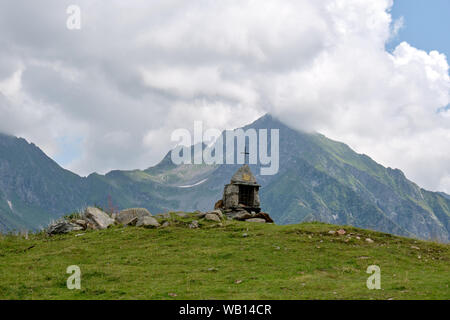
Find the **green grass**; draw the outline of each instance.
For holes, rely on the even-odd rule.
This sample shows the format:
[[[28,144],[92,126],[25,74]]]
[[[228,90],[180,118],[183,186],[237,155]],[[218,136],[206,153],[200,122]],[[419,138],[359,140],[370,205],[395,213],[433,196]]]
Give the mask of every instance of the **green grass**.
[[[403,238],[346,226],[347,235],[340,236],[328,234],[328,230],[338,230],[337,226],[318,223],[308,223],[286,226],[229,221],[223,221],[222,226],[212,223],[201,222],[201,229],[190,229],[186,226],[192,218],[178,218],[172,213],[172,225],[166,228],[150,229],[116,226],[104,231],[89,231],[79,237],[75,233],[59,236],[48,237],[44,234],[30,235],[28,240],[18,236],[0,236],[0,299],[391,299],[450,299],[450,254],[448,245]],[[81,290],[69,290],[66,286],[66,268],[70,265],[78,265],[81,269]],[[381,267],[381,290],[370,290],[366,288],[367,267],[373,264]],[[367,236],[376,242],[370,244],[364,240]]]

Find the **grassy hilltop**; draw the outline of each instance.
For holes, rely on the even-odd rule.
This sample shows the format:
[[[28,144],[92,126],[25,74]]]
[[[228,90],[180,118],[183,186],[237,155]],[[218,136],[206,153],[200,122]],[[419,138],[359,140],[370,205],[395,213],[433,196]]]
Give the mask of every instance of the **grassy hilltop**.
[[[189,229],[187,224],[194,219],[192,215],[182,218],[173,213],[167,228],[151,229],[115,226],[106,230],[81,232],[49,237],[44,234],[31,235],[26,239],[20,236],[0,236],[0,299],[450,299],[450,246],[400,237],[351,227],[344,227],[346,235],[330,234],[329,230],[337,230],[342,227],[319,223],[307,223],[285,226],[233,221],[225,221],[220,224],[201,221],[199,229]],[[66,268],[70,265],[78,265],[81,269],[81,290],[69,290],[66,286]],[[366,286],[367,275],[366,270],[369,265],[378,265],[381,269],[381,290],[369,290]],[[366,237],[372,239],[373,243],[366,241]]]

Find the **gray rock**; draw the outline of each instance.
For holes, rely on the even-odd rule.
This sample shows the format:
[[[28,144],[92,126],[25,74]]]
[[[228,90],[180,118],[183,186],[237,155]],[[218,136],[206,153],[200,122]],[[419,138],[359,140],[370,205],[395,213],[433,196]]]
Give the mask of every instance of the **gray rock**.
[[[183,218],[187,217],[189,215],[183,212],[179,212],[175,214],[178,215],[176,216]]]
[[[206,220],[219,222],[221,221],[218,215],[210,213],[207,213],[205,216],[205,218]]]
[[[63,221],[59,221],[52,224],[48,227],[47,232],[47,233],[51,235],[58,234],[63,234],[68,233],[72,231],[77,231],[84,230],[82,229],[84,228],[77,224],[65,220]]]
[[[91,221],[87,219],[87,229],[92,230],[97,230],[99,229],[97,225],[93,222],[91,222]]]
[[[145,216],[141,218],[138,218],[138,220],[136,224],[137,227],[144,226],[142,227],[147,227],[151,228],[155,227],[155,228],[160,226],[159,222],[153,217],[151,216]]]
[[[224,208],[234,208],[238,206],[239,196],[239,185],[230,184],[225,186],[224,190],[223,199],[223,204]]]
[[[271,217],[270,217],[268,213],[260,212],[253,215],[252,214],[252,218],[260,218],[265,220],[267,224],[268,223],[274,223],[274,222]]]
[[[197,220],[194,220],[189,226],[189,228],[194,229],[199,228],[199,224]]]
[[[242,212],[238,211],[234,211],[228,212],[225,211],[225,216],[230,219],[233,219],[238,216],[241,215]]]
[[[249,219],[253,217],[251,214],[246,211],[242,211],[237,213],[233,216],[233,219],[242,221],[245,220]]]
[[[82,227],[83,229],[83,230],[87,228],[87,222],[84,220],[79,219],[72,221],[72,222]]]
[[[135,217],[126,224],[124,224],[130,226],[134,226],[136,225],[138,220],[139,220],[139,217]]]
[[[101,210],[97,208],[93,207],[87,207],[84,214],[86,218],[87,219],[94,225],[96,229],[105,229],[107,228],[115,222],[110,216]]]
[[[123,210],[116,215],[115,220],[119,223],[123,225],[132,225],[136,224],[137,220],[145,216],[151,216],[151,214],[147,209],[143,208],[129,208],[131,209],[127,209]]]
[[[265,223],[266,221],[265,219],[259,218],[249,218],[251,219],[247,219],[244,221],[250,222]]]
[[[223,214],[221,210],[219,209],[217,209],[210,212],[212,214],[216,214],[219,218],[223,218]]]
[[[196,217],[199,218],[204,218],[207,213],[205,212],[198,212],[197,214],[196,212]]]
[[[166,222],[163,222],[162,227],[166,227],[170,226],[170,223],[168,221],[164,221]]]

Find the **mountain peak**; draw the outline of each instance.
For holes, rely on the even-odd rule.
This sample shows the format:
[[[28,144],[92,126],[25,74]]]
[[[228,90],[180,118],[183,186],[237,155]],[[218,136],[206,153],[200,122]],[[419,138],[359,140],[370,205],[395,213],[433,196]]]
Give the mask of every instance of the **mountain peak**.
[[[279,172],[272,175],[258,175],[261,164],[249,164],[260,186],[261,209],[270,213],[278,224],[288,224],[306,221],[320,221],[330,223],[351,225],[401,235],[448,241],[450,237],[450,200],[446,196],[421,189],[406,178],[400,170],[385,168],[365,155],[357,154],[345,144],[331,140],[320,134],[312,134],[292,129],[270,114],[266,114],[243,128],[266,129],[279,129]],[[134,207],[145,207],[151,212],[161,212],[173,210],[209,210],[222,195],[224,184],[228,183],[240,165],[176,165],[171,162],[170,151],[158,165],[143,171],[115,171],[107,175],[91,175],[87,178],[82,178],[60,167],[35,146],[22,139],[4,135],[0,137],[0,228],[4,230],[17,227],[36,228],[52,219],[86,206],[95,204],[107,206],[110,198],[117,208]]]

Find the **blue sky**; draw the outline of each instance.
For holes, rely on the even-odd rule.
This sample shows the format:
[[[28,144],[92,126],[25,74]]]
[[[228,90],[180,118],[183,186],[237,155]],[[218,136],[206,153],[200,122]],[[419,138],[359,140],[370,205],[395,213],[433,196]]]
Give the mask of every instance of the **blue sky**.
[[[397,37],[388,44],[388,49],[391,49],[404,40],[416,48],[427,51],[436,50],[446,55],[448,60],[450,56],[450,0],[394,0],[394,5],[391,12],[393,19],[397,19],[403,16],[404,20],[404,26],[399,32]]]
[[[54,160],[59,164],[63,166],[63,167],[71,163],[75,159],[79,158],[82,151],[81,145],[82,143],[82,137],[77,137],[63,136],[58,139],[59,153],[54,156]]]

